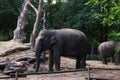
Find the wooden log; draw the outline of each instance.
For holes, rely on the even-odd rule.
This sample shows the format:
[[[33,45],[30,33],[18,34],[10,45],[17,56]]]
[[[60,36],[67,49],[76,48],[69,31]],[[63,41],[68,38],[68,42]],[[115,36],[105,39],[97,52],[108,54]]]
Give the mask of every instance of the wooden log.
[[[6,63],[0,63],[0,70],[3,71],[6,65]]]
[[[30,46],[18,46],[16,47],[10,48],[2,51],[1,53],[0,51],[0,56],[3,57],[10,54],[15,51],[18,50],[25,50],[30,49]]]
[[[34,72],[22,73],[18,73],[18,76],[22,76],[31,75],[37,75],[50,74],[54,74],[67,73],[74,72],[87,71],[87,69],[76,69],[78,70],[74,69],[76,70],[71,70],[59,71],[46,72]],[[11,73],[10,76],[15,76],[15,73]]]
[[[17,62],[22,61],[26,61],[30,64],[32,64],[36,62],[36,61],[35,57],[24,57],[16,59]]]
[[[98,78],[90,78],[90,79],[86,77],[85,76],[85,80],[112,80],[114,79],[110,79]]]
[[[23,61],[19,62],[9,62],[5,67],[5,68],[3,72],[4,74],[8,74],[8,76],[11,72],[12,73],[18,72],[21,73],[25,71],[27,71],[27,62]]]

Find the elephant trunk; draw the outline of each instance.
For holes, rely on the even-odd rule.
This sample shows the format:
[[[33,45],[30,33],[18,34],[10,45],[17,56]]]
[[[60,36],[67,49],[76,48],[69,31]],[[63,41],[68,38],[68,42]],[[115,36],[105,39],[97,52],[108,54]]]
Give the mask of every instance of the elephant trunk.
[[[35,72],[38,72],[39,70],[40,63],[40,59],[42,51],[42,44],[43,43],[39,42],[35,45],[35,53],[36,61],[35,68]]]
[[[36,61],[35,72],[38,72],[40,64],[40,54],[36,52],[35,54],[36,58]]]

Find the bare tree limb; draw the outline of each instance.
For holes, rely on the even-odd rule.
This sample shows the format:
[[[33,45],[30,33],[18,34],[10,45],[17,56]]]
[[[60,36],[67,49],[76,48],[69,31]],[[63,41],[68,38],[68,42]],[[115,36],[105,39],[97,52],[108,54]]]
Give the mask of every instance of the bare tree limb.
[[[37,15],[38,13],[38,12],[34,5],[30,2],[29,3],[29,4],[33,9],[36,13]]]
[[[30,38],[31,48],[31,50],[34,50],[35,42],[36,37],[38,36],[38,32],[40,32],[38,30],[40,23],[42,15],[43,5],[43,0],[39,0],[39,4],[38,11],[35,23],[34,22],[34,27]]]
[[[43,29],[47,29],[47,12],[44,8],[43,13],[44,11],[43,23]]]

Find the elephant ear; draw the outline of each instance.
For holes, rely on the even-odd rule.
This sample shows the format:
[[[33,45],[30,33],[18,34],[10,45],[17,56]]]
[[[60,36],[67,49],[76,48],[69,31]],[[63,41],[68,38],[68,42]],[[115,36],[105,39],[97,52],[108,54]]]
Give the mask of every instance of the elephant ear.
[[[56,37],[51,37],[51,45],[55,44],[57,41]]]

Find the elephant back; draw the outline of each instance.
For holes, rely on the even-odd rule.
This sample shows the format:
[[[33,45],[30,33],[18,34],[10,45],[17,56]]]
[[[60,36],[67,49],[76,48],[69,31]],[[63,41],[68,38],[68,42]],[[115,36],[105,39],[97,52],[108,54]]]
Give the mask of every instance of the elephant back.
[[[101,43],[98,48],[98,52],[102,55],[107,56],[112,55],[110,56],[114,56],[115,52],[116,52],[115,47],[116,49],[116,45],[117,47],[119,42],[113,41],[107,41],[102,43]]]

